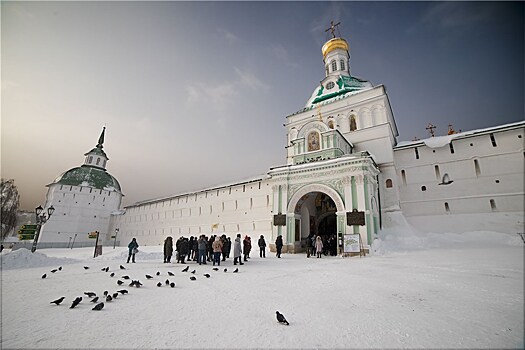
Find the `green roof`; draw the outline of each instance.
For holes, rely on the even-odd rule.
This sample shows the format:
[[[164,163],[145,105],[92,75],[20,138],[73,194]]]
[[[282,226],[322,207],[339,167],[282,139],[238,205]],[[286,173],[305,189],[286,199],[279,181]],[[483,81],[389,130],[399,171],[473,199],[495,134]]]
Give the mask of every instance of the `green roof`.
[[[73,186],[84,186],[99,189],[111,190],[112,188],[121,193],[121,187],[117,180],[111,175],[103,169],[102,169],[87,165],[82,165],[82,166],[71,169],[67,171],[55,180],[54,184],[68,185]]]
[[[324,88],[322,84],[315,99],[310,104],[314,104],[331,98],[340,95],[361,90],[372,87],[369,82],[355,77],[349,76],[339,76],[337,83],[339,90],[333,92],[327,93],[324,92]]]

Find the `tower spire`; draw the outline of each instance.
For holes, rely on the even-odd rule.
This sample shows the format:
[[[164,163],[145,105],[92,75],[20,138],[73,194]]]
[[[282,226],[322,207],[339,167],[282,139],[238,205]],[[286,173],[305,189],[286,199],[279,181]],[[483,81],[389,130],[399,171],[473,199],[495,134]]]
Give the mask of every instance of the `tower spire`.
[[[99,138],[98,143],[96,147],[99,148],[103,148],[104,139],[105,133],[105,126],[103,126],[103,129]]]

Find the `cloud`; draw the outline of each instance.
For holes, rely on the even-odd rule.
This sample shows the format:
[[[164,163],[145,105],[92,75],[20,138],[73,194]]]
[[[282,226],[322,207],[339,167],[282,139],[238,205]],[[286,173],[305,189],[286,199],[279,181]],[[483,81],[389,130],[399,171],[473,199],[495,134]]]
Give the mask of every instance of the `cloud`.
[[[477,3],[449,2],[438,2],[432,4],[423,14],[421,18],[421,23],[428,25],[438,25],[444,29],[453,29],[464,28],[482,22],[489,21],[493,13],[494,7],[492,3]]]
[[[254,90],[265,90],[265,91],[269,89],[269,86],[264,83],[258,78],[255,76],[253,72],[245,70],[244,71],[238,68],[235,68],[235,72],[241,80],[239,82],[242,86],[250,88]]]
[[[299,66],[298,64],[291,59],[288,53],[288,51],[284,46],[280,45],[274,45],[271,49],[271,50],[275,57],[282,61],[288,66],[294,68],[298,68]]]
[[[217,29],[218,33],[221,35],[222,39],[226,41],[230,46],[236,45],[237,43],[241,42],[241,39],[236,35],[225,29],[222,28],[218,28],[220,29]]]

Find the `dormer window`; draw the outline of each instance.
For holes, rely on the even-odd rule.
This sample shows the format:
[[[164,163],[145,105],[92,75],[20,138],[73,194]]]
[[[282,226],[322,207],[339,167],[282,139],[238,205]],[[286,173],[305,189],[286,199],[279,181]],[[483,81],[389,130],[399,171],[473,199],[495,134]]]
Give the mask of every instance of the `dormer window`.
[[[345,70],[345,64],[344,60],[340,60],[340,70],[343,71]]]
[[[97,165],[98,166],[100,162],[100,158],[97,158],[96,166]]]
[[[335,87],[335,86],[334,82],[328,82],[326,85],[326,89],[329,90]]]
[[[93,159],[93,157],[91,156],[89,156],[88,161],[89,164],[91,164]]]
[[[334,72],[337,70],[337,65],[335,60],[334,59],[331,63],[333,73]]]

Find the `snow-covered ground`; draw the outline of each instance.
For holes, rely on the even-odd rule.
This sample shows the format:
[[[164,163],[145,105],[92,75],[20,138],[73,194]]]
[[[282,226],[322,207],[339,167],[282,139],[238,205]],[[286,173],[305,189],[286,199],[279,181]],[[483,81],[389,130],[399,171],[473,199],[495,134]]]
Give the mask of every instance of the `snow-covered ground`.
[[[40,249],[34,255],[25,249],[1,253],[1,348],[143,348],[236,348],[302,348],[524,348],[524,245],[520,238],[492,232],[474,232],[460,235],[448,234],[422,234],[407,230],[387,230],[373,246],[375,253],[359,258],[324,257],[319,259],[287,254],[279,259],[269,252],[264,260],[252,251],[251,259],[234,274],[232,259],[227,260],[217,272],[210,265],[183,264],[162,264],[162,247],[141,247],[136,264],[125,264],[126,248],[104,247],[103,255],[93,259],[93,248],[63,249]],[[106,304],[102,311],[92,311],[93,304],[83,292],[92,291],[101,296],[105,289],[112,293],[124,288],[130,292]],[[278,324],[274,315],[277,309],[291,322],[289,326]],[[141,288],[129,287],[124,274],[145,284]],[[68,308],[76,296],[84,297],[75,309]],[[59,307],[49,302],[65,295],[64,301]],[[176,283],[175,289],[164,285],[166,278]],[[196,270],[196,282],[189,279],[192,269]],[[116,284],[117,278],[126,282],[121,288]],[[51,269],[59,267],[63,270],[50,274]],[[146,280],[145,273],[153,276],[153,280]],[[126,270],[119,270],[119,264],[125,265]],[[191,272],[181,272],[188,265]],[[167,276],[168,271],[174,272],[175,277]],[[100,271],[108,265],[109,272]],[[155,286],[160,280],[162,287]]]

